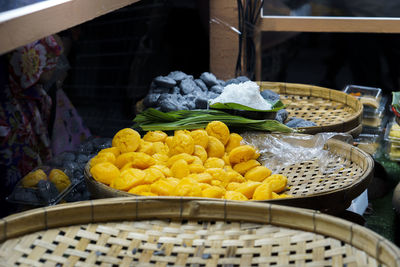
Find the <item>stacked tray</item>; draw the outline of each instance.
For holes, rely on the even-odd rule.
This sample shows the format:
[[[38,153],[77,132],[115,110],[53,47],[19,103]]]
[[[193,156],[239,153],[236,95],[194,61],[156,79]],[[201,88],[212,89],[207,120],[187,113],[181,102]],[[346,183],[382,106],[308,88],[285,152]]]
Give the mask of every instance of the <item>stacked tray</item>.
[[[315,122],[318,126],[299,128],[303,133],[312,134],[323,132],[347,132],[355,136],[361,133],[362,128],[361,121],[362,123],[363,104],[356,98],[341,91],[310,85],[273,82],[259,82],[260,90],[269,89],[281,95],[282,102],[287,106],[286,108],[289,113],[289,117],[296,117]]]
[[[277,173],[285,175],[288,179],[288,191],[284,192],[294,197],[269,200],[267,202],[299,207],[319,210],[330,213],[336,213],[341,212],[350,206],[352,200],[362,193],[367,187],[373,175],[374,162],[370,155],[363,151],[351,145],[341,141],[333,139],[329,139],[324,147],[330,154],[327,167],[335,170],[326,174],[321,168],[321,164],[317,159],[305,161],[287,166]],[[112,188],[95,180],[91,175],[89,170],[89,166],[86,166],[85,173],[85,178],[89,189],[93,198],[103,198],[129,196],[133,196],[130,193]],[[263,135],[269,135],[265,133],[252,133],[258,138],[263,139]],[[307,146],[307,140],[298,140],[298,145]],[[276,135],[278,138],[283,135]],[[264,160],[268,161],[268,157]]]
[[[4,218],[0,223],[1,242],[0,247],[0,264],[8,266],[133,266],[168,266],[172,265],[187,266],[245,266],[264,265],[295,266],[302,265],[325,266],[400,266],[400,251],[394,244],[373,232],[359,225],[314,211],[278,205],[255,203],[244,203],[220,201],[199,201],[195,199],[169,198],[170,199],[150,198],[141,199],[133,197],[110,199],[67,204],[33,210]]]

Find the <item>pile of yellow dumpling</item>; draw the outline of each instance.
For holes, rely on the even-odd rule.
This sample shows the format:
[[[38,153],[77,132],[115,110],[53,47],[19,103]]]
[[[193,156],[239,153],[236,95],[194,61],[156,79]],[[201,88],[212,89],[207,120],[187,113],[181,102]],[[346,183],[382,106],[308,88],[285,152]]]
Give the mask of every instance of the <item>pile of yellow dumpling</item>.
[[[131,128],[122,129],[113,137],[112,147],[101,150],[90,162],[90,171],[94,179],[116,189],[126,191],[133,194],[147,196],[180,196],[218,198],[233,200],[265,200],[286,197],[290,196],[279,193],[285,190],[287,183],[287,178],[279,174],[271,174],[271,170],[261,165],[257,160],[259,154],[253,146],[242,144],[242,137],[236,133],[231,133],[227,125],[219,121],[211,121],[205,129],[187,130],[176,130],[173,136],[169,136],[163,131],[149,131],[141,138],[140,134]]]

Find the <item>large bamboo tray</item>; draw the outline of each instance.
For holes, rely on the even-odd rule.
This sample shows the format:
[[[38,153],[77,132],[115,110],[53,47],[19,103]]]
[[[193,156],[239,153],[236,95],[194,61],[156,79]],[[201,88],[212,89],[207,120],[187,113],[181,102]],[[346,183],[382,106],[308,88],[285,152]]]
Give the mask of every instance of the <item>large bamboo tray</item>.
[[[198,201],[194,199],[172,198],[149,198],[141,199],[133,197],[92,201],[78,202],[33,210],[4,218],[0,223],[1,242],[0,247],[0,265],[9,266],[179,266],[331,266],[400,266],[400,251],[394,244],[375,233],[359,225],[315,211],[269,204],[213,201]]]
[[[363,106],[356,98],[341,91],[311,85],[290,83],[272,82],[257,82],[260,86],[260,90],[268,89],[280,94],[282,102],[287,106],[286,108],[289,113],[289,117],[296,117],[315,122],[318,126],[300,128],[304,133],[311,134],[322,132],[347,132],[361,125]]]
[[[338,140],[330,139],[326,144],[326,149],[334,156],[341,156],[332,159],[327,166],[332,168],[341,165],[343,167],[328,175],[320,172],[320,164],[315,160],[306,161],[285,167],[280,173],[288,177],[288,184],[289,188],[287,193],[294,197],[289,198],[269,200],[269,202],[279,204],[319,210],[329,213],[337,213],[341,212],[350,206],[352,200],[362,193],[367,187],[373,175],[374,162],[370,155],[355,147]],[[86,166],[85,173],[85,177],[89,190],[94,198],[103,198],[127,196],[133,195],[123,191],[117,190],[94,180],[90,173],[89,166]]]

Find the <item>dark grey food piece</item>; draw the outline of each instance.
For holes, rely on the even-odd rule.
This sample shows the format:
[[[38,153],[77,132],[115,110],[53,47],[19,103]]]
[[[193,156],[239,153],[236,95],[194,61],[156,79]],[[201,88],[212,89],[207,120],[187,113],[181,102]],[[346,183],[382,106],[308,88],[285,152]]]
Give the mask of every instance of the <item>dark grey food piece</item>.
[[[239,84],[240,82],[238,79],[234,78],[232,79],[231,79],[227,81],[226,80],[225,86],[229,85],[230,84]]]
[[[171,90],[170,88],[170,93],[173,94],[180,94],[180,88],[178,86],[174,86]]]
[[[303,127],[308,127],[317,126],[314,122],[308,121],[300,118],[292,117],[290,119],[285,125],[292,128]]]
[[[209,91],[207,95],[209,99],[213,99],[219,96],[220,95],[213,92]]]
[[[37,187],[38,189],[38,195],[39,199],[47,203],[49,203],[55,200],[57,197],[59,193],[56,187],[52,182],[44,180],[40,180],[38,183]]]
[[[190,94],[190,93],[194,91],[198,88],[195,82],[191,79],[186,79],[182,80],[179,86],[181,89],[181,94],[184,95]]]
[[[279,94],[276,93],[270,90],[264,90],[260,92],[261,96],[266,100],[272,103],[274,103],[281,99],[280,98]]]
[[[218,85],[215,85],[211,87],[210,90],[210,91],[215,93],[217,94],[221,94],[224,88],[222,86]]]
[[[161,87],[157,87],[149,90],[148,94],[157,94],[168,93],[171,89],[172,88],[163,87],[159,86]]]
[[[176,99],[169,98],[171,99],[163,99],[163,100],[159,102],[159,106],[161,111],[166,112],[173,111],[181,109],[179,108],[180,106]]]
[[[208,100],[206,98],[202,98],[198,97],[195,101],[195,105],[196,109],[208,109]]]
[[[200,79],[204,81],[204,82],[209,88],[213,86],[213,85],[217,85],[219,84],[217,79],[215,75],[211,73],[207,72],[205,72],[200,75]]]
[[[193,101],[186,101],[182,104],[187,107],[188,110],[192,110],[196,108],[195,102]]]
[[[150,93],[148,94],[147,94],[143,101],[143,105],[147,107],[152,107],[157,105],[157,102],[160,96],[160,94]]]
[[[26,202],[34,204],[40,202],[37,195],[37,190],[32,188],[16,187],[13,193],[9,199],[9,200],[13,201],[17,201]]]
[[[250,81],[250,79],[248,77],[244,76],[240,76],[236,77],[236,78],[240,83],[248,81]]]
[[[224,80],[220,80],[218,79],[219,86],[220,84],[223,88],[226,84],[226,82]]]
[[[176,81],[177,82],[183,81],[182,80],[191,77],[185,73],[181,71],[173,71],[171,72],[166,76]]]
[[[288,111],[286,109],[282,109],[278,111],[277,111],[276,115],[275,120],[279,121],[280,123],[284,123],[286,120],[288,116]]]
[[[90,159],[89,158],[87,155],[83,154],[78,154],[76,158],[76,162],[79,163],[88,163],[86,162]]]
[[[176,85],[176,81],[173,79],[169,77],[163,76],[156,76],[158,77],[154,78],[154,81],[158,86],[167,88],[171,88],[175,86]]]
[[[64,161],[75,161],[75,154],[71,152],[64,152],[59,155],[57,157],[62,159]]]
[[[208,90],[207,85],[202,81],[204,80],[199,79],[195,79],[194,81],[198,87],[200,87],[202,91],[206,91]]]

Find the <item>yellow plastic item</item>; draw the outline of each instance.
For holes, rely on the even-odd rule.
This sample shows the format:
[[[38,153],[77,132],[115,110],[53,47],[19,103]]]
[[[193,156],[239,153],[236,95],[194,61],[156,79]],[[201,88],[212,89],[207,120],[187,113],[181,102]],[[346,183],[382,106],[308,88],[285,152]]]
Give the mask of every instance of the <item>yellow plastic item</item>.
[[[21,181],[21,185],[24,187],[36,187],[39,181],[42,180],[47,180],[47,176],[45,172],[41,169],[37,169],[37,170],[30,172],[25,176],[23,177]]]
[[[62,170],[58,169],[54,168],[56,169],[52,169],[49,174],[49,179],[56,187],[59,192],[63,192],[71,183],[69,178]]]
[[[112,142],[112,146],[117,148],[122,152],[120,153],[132,152],[136,151],[136,150],[139,146],[141,138],[140,134],[136,131],[130,128],[126,128],[117,132],[113,138]]]

